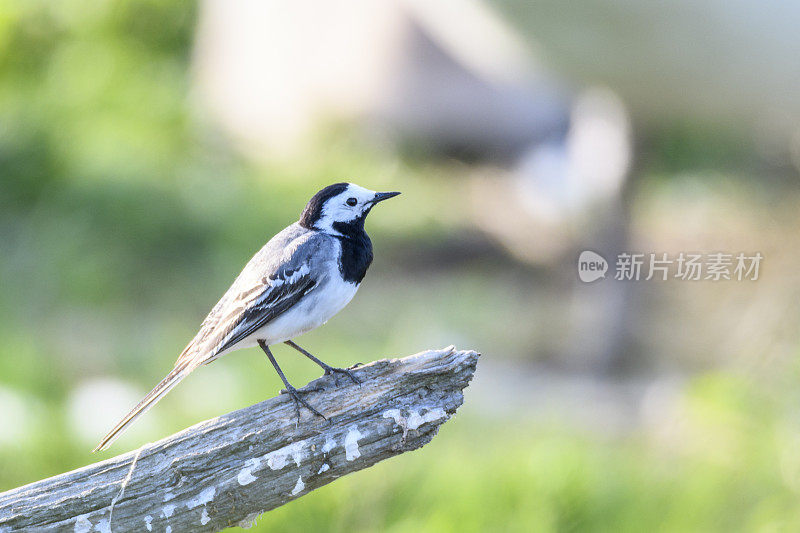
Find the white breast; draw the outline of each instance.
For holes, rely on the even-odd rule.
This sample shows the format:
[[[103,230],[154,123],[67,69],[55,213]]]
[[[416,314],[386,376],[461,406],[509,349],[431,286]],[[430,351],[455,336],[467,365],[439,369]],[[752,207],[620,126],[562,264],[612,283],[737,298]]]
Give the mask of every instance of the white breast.
[[[263,339],[268,344],[277,344],[303,334],[325,323],[349,303],[360,285],[344,281],[339,273],[337,268],[326,280],[316,287],[294,306],[279,317],[258,330],[244,342],[238,348],[257,344],[258,340]]]

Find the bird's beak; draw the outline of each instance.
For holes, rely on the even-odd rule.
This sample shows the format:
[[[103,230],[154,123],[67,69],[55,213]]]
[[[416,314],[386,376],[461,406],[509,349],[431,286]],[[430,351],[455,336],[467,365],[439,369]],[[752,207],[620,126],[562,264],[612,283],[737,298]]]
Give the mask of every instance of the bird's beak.
[[[375,195],[372,201],[372,205],[374,205],[381,201],[389,199],[401,194],[400,192],[379,192],[375,194]]]

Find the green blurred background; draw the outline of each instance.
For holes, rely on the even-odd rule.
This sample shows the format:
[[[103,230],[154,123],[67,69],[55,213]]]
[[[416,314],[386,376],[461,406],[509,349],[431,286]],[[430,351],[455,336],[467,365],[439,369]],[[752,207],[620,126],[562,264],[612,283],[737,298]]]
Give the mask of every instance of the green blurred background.
[[[785,94],[798,94],[797,34],[781,32],[786,19],[800,21],[795,8],[753,21],[756,3],[702,4],[719,19],[660,15],[635,2],[583,2],[561,11],[562,3],[465,2],[464,15],[447,19],[470,36],[476,8],[549,66],[566,125],[576,122],[573,104],[586,86],[610,87],[628,118],[631,154],[623,182],[603,199],[541,222],[536,206],[518,206],[514,187],[526,178],[520,155],[499,154],[490,143],[404,122],[380,111],[327,113],[288,148],[254,134],[244,139],[207,96],[209,79],[228,79],[203,57],[225,37],[209,29],[223,4],[150,1],[58,2],[1,0],[0,13],[0,492],[98,460],[88,452],[111,425],[164,375],[207,312],[256,249],[297,216],[311,194],[328,183],[347,179],[376,190],[402,190],[403,196],[372,214],[368,223],[377,257],[357,297],[339,316],[301,340],[301,345],[337,366],[451,345],[484,353],[462,409],[427,447],[347,477],[261,517],[255,530],[386,531],[793,531],[800,528],[800,337],[799,214],[800,121]],[[282,384],[255,348],[198,370],[119,440],[111,452],[119,453],[197,422],[274,396]],[[765,257],[758,282],[577,282],[575,261],[582,248],[613,252],[760,251]],[[417,33],[437,36],[435,17],[413,2],[402,2],[393,16],[405,16]],[[317,376],[316,367],[278,346],[276,356],[297,386]],[[744,68],[750,61],[787,75],[768,78]],[[764,48],[751,48],[747,36],[771,30]],[[468,127],[491,131],[491,114]],[[413,108],[417,89],[407,89],[401,101]],[[472,64],[453,52],[463,72]],[[302,51],[286,51],[302,67]],[[525,142],[547,143],[545,134]],[[456,89],[462,77],[448,75]]]

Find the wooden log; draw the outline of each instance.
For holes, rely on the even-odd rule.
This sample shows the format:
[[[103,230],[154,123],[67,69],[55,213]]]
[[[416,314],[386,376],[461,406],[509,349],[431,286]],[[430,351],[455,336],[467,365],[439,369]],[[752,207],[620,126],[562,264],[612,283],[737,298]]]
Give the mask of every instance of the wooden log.
[[[198,424],[155,443],[149,443],[132,452],[0,494],[0,533],[23,531],[117,532],[126,531],[153,531],[173,533],[184,531],[217,531],[235,525],[247,527],[262,513],[298,498],[346,474],[369,467],[379,461],[424,446],[463,402],[462,392],[472,378],[479,354],[472,351],[457,351],[453,346],[440,350],[431,350],[400,359],[382,359],[354,369],[361,386],[340,375],[338,387],[333,376],[324,376],[303,387],[307,401],[329,418],[328,422],[301,409],[299,424],[293,400],[285,394]]]

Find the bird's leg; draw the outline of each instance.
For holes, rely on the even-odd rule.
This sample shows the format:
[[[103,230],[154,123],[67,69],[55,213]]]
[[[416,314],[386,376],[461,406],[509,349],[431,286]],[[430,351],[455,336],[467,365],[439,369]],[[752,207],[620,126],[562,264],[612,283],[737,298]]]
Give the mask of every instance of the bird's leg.
[[[299,392],[288,381],[268,347],[268,346],[263,340],[259,340],[258,344],[266,354],[272,364],[286,387],[286,391],[291,395],[295,403],[298,423],[300,418],[299,405],[301,404],[314,414],[326,420],[328,419],[310,405],[301,397]]]
[[[284,343],[294,348],[321,367],[324,371],[325,376],[333,374],[336,386],[338,386],[338,378],[337,374],[345,374],[356,384],[360,385],[361,383],[349,369],[331,367],[292,341],[288,340]]]

